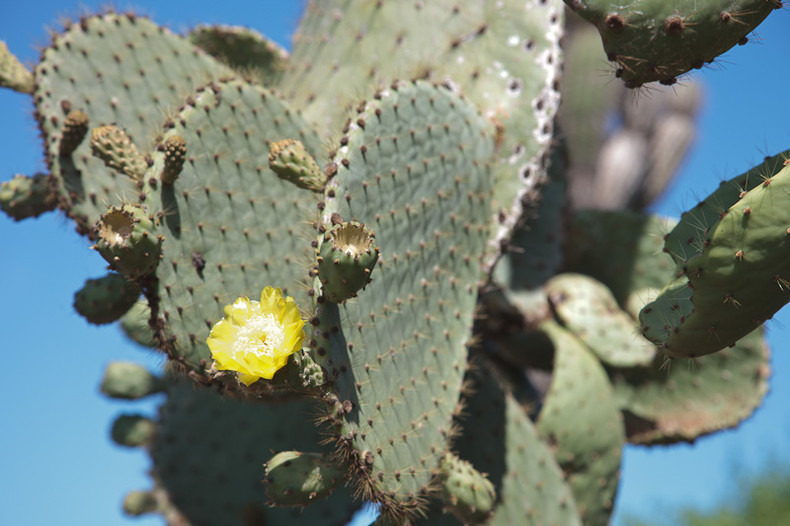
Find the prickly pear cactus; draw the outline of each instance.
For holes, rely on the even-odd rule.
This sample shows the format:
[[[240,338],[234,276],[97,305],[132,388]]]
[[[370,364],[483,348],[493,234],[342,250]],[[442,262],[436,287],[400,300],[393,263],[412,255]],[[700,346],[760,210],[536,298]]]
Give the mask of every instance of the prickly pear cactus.
[[[159,415],[121,414],[109,431],[118,445],[146,448],[153,462],[151,490],[130,492],[123,505],[127,514],[161,513],[169,525],[343,524],[362,500],[380,504],[380,524],[608,524],[617,492],[622,445],[684,442],[736,424],[753,412],[767,390],[768,351],[758,326],[788,301],[790,167],[785,152],[725,184],[676,223],[637,212],[576,210],[568,197],[576,164],[592,164],[603,144],[603,122],[583,90],[567,89],[566,124],[582,114],[595,116],[596,130],[572,129],[567,150],[552,125],[559,101],[563,12],[560,0],[388,2],[313,0],[296,33],[292,56],[253,31],[225,26],[201,26],[182,38],[134,14],[86,16],[54,36],[32,74],[0,45],[0,86],[32,94],[50,173],[2,183],[0,205],[15,220],[38,215],[58,204],[116,273],[89,283],[75,297],[75,308],[93,323],[119,322],[130,339],[167,355],[167,372],[160,377],[130,363],[112,364],[102,380],[102,393],[121,400],[161,396]],[[569,1],[565,3],[597,26],[623,80],[632,88],[655,79],[665,83],[726,50],[760,22],[779,2],[743,0],[698,5],[644,0],[625,7],[606,2]],[[270,352],[277,337],[293,343],[266,374],[232,368],[239,353]],[[290,296],[287,331],[273,312],[250,315],[239,307],[261,293]],[[674,171],[672,163],[654,164],[656,148],[627,184],[640,189],[653,174]],[[636,119],[631,106],[621,108],[627,140],[633,130],[661,141],[658,127]],[[710,354],[695,370],[664,361]],[[593,49],[575,59],[588,75]]]

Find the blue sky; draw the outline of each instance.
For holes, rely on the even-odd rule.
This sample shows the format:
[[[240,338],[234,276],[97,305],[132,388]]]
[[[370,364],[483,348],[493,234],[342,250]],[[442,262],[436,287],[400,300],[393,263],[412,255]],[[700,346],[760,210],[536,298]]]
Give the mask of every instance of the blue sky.
[[[162,358],[127,343],[115,327],[91,327],[71,309],[73,294],[86,280],[104,274],[104,263],[73,230],[71,224],[56,213],[16,224],[0,213],[0,315],[6,364],[11,366],[0,385],[5,427],[0,435],[0,524],[29,525],[47,524],[160,525],[158,518],[130,520],[121,515],[120,502],[126,491],[148,487],[148,458],[142,451],[121,449],[109,441],[109,425],[116,414],[128,411],[154,415],[157,400],[122,404],[99,396],[98,382],[108,361],[127,359],[157,367]],[[767,155],[790,147],[790,105],[785,97],[790,81],[787,59],[790,55],[790,11],[773,13],[749,45],[737,48],[725,56],[724,67],[714,67],[695,75],[706,83],[706,97],[697,140],[678,180],[654,210],[676,216],[718,185],[719,180],[736,175]],[[737,429],[699,440],[695,445],[626,449],[621,486],[614,522],[621,525],[625,514],[668,519],[672,510],[683,505],[710,507],[735,493],[736,473],[751,473],[790,457],[790,418],[784,404],[790,399],[790,344],[786,339],[790,316],[783,310],[769,323],[774,372],[771,392],[756,415]],[[302,2],[137,2],[138,10],[179,32],[200,22],[250,25],[284,45],[296,26]],[[0,89],[0,181],[18,174],[45,170],[29,97]],[[37,49],[48,42],[45,26],[57,27],[58,16],[80,14],[78,4],[51,1],[5,2],[0,11],[0,38],[29,65],[37,61]],[[79,3],[93,9],[104,3],[91,1]]]

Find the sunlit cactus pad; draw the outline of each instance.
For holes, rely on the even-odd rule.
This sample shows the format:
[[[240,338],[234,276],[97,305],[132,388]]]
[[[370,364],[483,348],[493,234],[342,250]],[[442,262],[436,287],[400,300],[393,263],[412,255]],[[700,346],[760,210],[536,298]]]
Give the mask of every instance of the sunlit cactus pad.
[[[173,185],[157,185],[150,200],[162,207],[158,233],[164,236],[163,257],[157,270],[156,296],[161,345],[173,356],[182,358],[195,368],[202,359],[211,360],[205,341],[211,326],[222,318],[223,307],[242,295],[256,300],[265,286],[279,287],[305,309],[309,308],[305,282],[308,278],[311,224],[318,212],[313,194],[277,177],[268,166],[269,142],[296,137],[314,156],[321,157],[320,143],[296,112],[292,111],[267,90],[238,80],[212,83],[192,95],[169,123],[163,140],[174,134],[183,137],[189,153],[180,175]],[[163,167],[165,153],[157,152],[145,180],[156,179]]]
[[[364,496],[382,502],[385,515],[401,516],[419,510],[429,490],[430,480],[452,433],[452,414],[460,397],[479,279],[483,276],[481,260],[493,231],[489,204],[491,182],[488,162],[493,152],[492,126],[462,98],[445,88],[420,82],[394,85],[358,108],[335,159],[338,174],[329,182],[326,213],[363,223],[374,232],[381,254],[368,287],[343,305],[325,304],[319,311],[321,335],[314,344],[317,357],[328,371],[340,409],[335,430],[341,452],[356,466],[356,483]]]
[[[135,181],[106,168],[101,161],[92,157],[87,140],[83,141],[70,156],[60,156],[59,152],[65,116],[72,110],[80,110],[87,115],[91,127],[118,123],[139,147],[146,151],[165,117],[196,87],[213,79],[231,74],[231,70],[196,48],[184,39],[142,17],[132,14],[108,14],[83,18],[68,26],[63,33],[54,35],[51,45],[43,51],[41,61],[35,70],[35,92],[36,114],[44,137],[47,162],[59,188],[61,205],[83,229],[91,226],[108,205],[117,205],[125,200],[138,201],[140,189]]]

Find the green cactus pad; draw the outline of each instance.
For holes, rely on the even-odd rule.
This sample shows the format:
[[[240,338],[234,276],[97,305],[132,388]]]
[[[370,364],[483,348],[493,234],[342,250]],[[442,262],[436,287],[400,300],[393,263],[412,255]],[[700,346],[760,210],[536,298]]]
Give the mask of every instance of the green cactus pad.
[[[214,57],[235,69],[240,69],[246,73],[252,73],[256,81],[265,86],[275,86],[288,66],[288,53],[280,46],[254,30],[246,27],[219,25],[214,26],[202,25],[190,31],[187,37],[193,44],[199,47]]]
[[[371,281],[370,276],[379,258],[379,249],[375,242],[375,235],[363,225],[355,222],[343,222],[332,227],[324,235],[318,253],[318,277],[322,285],[322,295],[329,301],[335,303],[342,303],[353,297]]]
[[[127,362],[111,362],[106,369],[100,387],[102,393],[111,398],[131,400],[139,399],[162,391],[163,387],[162,381],[156,376],[150,373],[146,368],[135,363]]]
[[[155,423],[150,419],[144,416],[136,414],[125,414],[116,418],[111,429],[111,438],[117,445],[128,447],[138,447],[149,444],[155,433]]]
[[[441,461],[439,475],[441,482],[441,497],[447,509],[466,524],[477,524],[482,522],[490,516],[496,502],[496,494],[493,484],[487,479],[485,475],[477,471],[470,463],[460,459],[451,453],[447,453]]]
[[[164,153],[164,165],[160,177],[161,181],[165,184],[173,185],[183,168],[187,152],[186,142],[184,138],[178,135],[170,135],[160,144],[160,148]]]
[[[430,486],[431,470],[438,465],[452,431],[452,414],[460,396],[478,284],[482,277],[482,258],[493,231],[490,204],[491,182],[488,161],[494,149],[490,125],[463,99],[446,89],[420,82],[394,85],[359,107],[335,160],[337,173],[327,186],[326,224],[334,214],[363,223],[374,230],[381,253],[372,284],[359,297],[340,305],[325,303],[319,310],[315,355],[333,382],[339,410],[333,419],[340,452],[355,466],[355,481],[364,498],[381,502],[385,517],[410,516],[419,512]]]
[[[536,425],[544,440],[553,446],[557,460],[571,487],[584,525],[607,526],[612,513],[619,480],[621,450],[625,440],[623,420],[612,386],[603,367],[578,339],[554,322],[541,324],[541,330],[549,335],[555,347],[555,357],[552,381]]]
[[[741,194],[741,198],[724,212],[720,220],[705,234],[701,252],[685,261],[685,277],[670,282],[655,301],[641,310],[640,317],[644,334],[661,347],[662,351],[672,357],[695,357],[711,353],[731,345],[763,323],[790,300],[790,275],[787,271],[790,259],[790,162],[784,160],[779,170],[750,190]]]
[[[121,129],[114,125],[105,125],[93,129],[91,134],[90,147],[94,156],[102,160],[107,167],[119,173],[135,179],[141,179],[147,168],[147,164],[143,156],[127,134]]]
[[[124,205],[120,207],[112,207],[101,217],[95,228],[96,232],[97,242],[94,247],[110,265],[111,269],[119,272],[135,280],[150,273],[158,264],[161,257],[162,236],[156,236],[153,216],[149,215],[148,210],[138,205]]]
[[[84,286],[75,294],[74,303],[75,310],[89,322],[97,325],[110,323],[118,320],[133,306],[140,296],[141,291],[138,285],[131,281],[126,277],[115,273],[111,273],[101,278],[87,280]]]
[[[554,312],[559,321],[582,341],[606,364],[617,367],[644,365],[651,363],[655,354],[655,346],[640,335],[637,325],[632,317],[620,309],[616,301],[607,287],[594,279],[583,275],[567,273],[558,275],[547,282],[545,289]]]
[[[76,149],[83,141],[89,128],[89,118],[83,111],[77,110],[71,110],[65,117],[61,131],[61,139],[59,147],[59,155],[65,157],[71,156]]]
[[[57,200],[52,191],[50,178],[43,174],[37,174],[31,177],[17,174],[11,180],[0,183],[0,208],[10,217],[17,221],[32,217],[37,217],[45,212],[53,210],[56,206]]]
[[[341,525],[346,523],[358,506],[353,503],[347,490],[339,488],[328,498],[315,501],[305,509],[267,507],[263,464],[271,457],[272,451],[290,450],[295,448],[316,450],[320,435],[319,429],[312,423],[313,407],[304,401],[294,401],[277,404],[251,403],[229,399],[209,390],[196,390],[192,384],[183,380],[169,385],[167,401],[160,408],[156,437],[150,448],[153,465],[152,475],[156,484],[155,491],[165,491],[170,505],[185,519],[183,524],[247,526],[251,515],[259,519],[253,524],[282,525],[317,524]]]
[[[778,173],[783,167],[785,162],[790,156],[790,149],[772,157],[767,157],[763,163],[738,176],[726,181],[722,181],[717,189],[694,207],[682,214],[679,222],[666,236],[664,250],[672,256],[678,266],[682,266],[691,258],[702,253],[710,238],[712,232],[727,213],[746,193],[760,186],[767,179]]]
[[[156,271],[157,322],[160,346],[171,355],[196,369],[202,360],[212,361],[206,342],[211,327],[223,317],[223,308],[241,297],[258,298],[265,286],[279,287],[306,311],[311,305],[306,284],[310,262],[311,221],[318,217],[314,194],[277,177],[268,167],[268,143],[284,137],[298,137],[315,156],[322,153],[319,140],[295,113],[264,88],[233,80],[213,84],[196,92],[178,112],[163,141],[174,135],[184,138],[191,153],[174,185],[160,185],[149,193],[161,206],[161,218],[157,232],[165,238],[162,261]],[[166,152],[156,151],[145,181],[158,178],[166,160]]]
[[[265,465],[266,471],[265,481],[268,500],[271,506],[307,506],[330,495],[343,480],[343,474],[338,467],[331,462],[327,455],[319,453],[307,453],[296,451],[284,451],[273,456]]]
[[[10,52],[7,45],[4,41],[0,40],[0,87],[11,89],[21,93],[32,93],[34,88],[34,78],[31,72],[21,63],[17,57]]]
[[[526,5],[520,0],[490,0],[462,3],[455,0],[437,0],[429,2],[360,2],[351,9],[345,0],[327,0],[310,4],[295,35],[291,64],[279,87],[284,96],[303,109],[308,120],[317,123],[320,130],[333,130],[340,126],[360,94],[386,87],[394,80],[419,78],[440,82],[449,81],[459,88],[480,111],[498,124],[498,156],[491,175],[495,180],[492,211],[501,225],[496,241],[504,242],[521,217],[525,201],[543,176],[553,133],[553,119],[559,103],[559,69],[561,62],[559,44],[564,16],[560,0],[549,0]],[[496,258],[492,256],[487,262],[491,266]]]
[[[610,290],[620,305],[624,307],[629,297],[634,291],[650,287],[661,287],[675,270],[675,262],[666,254],[662,253],[664,238],[673,227],[676,221],[657,216],[652,216],[626,211],[609,211],[585,210],[576,213],[572,220],[565,249],[566,271],[586,274],[605,284]]]
[[[737,426],[741,421],[749,417],[760,404],[768,389],[768,379],[770,375],[769,353],[762,328],[737,341],[734,348],[726,349],[706,357],[695,364],[675,361],[669,363],[660,355],[651,366],[608,371],[623,413],[629,442],[640,444],[663,444],[681,441],[692,442],[702,436],[721,430]]]
[[[293,183],[302,188],[317,192],[323,192],[327,178],[326,174],[321,170],[313,158],[309,155],[300,141],[291,139],[285,139],[281,141],[270,143],[269,167],[280,177]]]
[[[72,110],[80,110],[88,116],[93,126],[114,123],[122,127],[138,146],[147,148],[165,115],[196,87],[212,79],[230,75],[232,71],[178,36],[144,18],[131,14],[105,14],[81,19],[53,37],[51,45],[43,51],[41,61],[35,71],[36,86],[34,94],[37,116],[45,143],[45,149],[50,171],[58,183],[61,205],[77,222],[80,230],[86,233],[108,206],[141,200],[140,189],[126,177],[107,170],[101,161],[93,157],[85,140],[68,158],[59,156],[64,116]]]
[[[774,10],[783,7],[780,0],[726,0],[698,2],[694,0],[667,2],[660,0],[644,0],[631,4],[624,4],[607,0],[564,0],[571,9],[598,28],[608,58],[618,66],[617,74],[628,87],[638,87],[647,82],[660,81],[665,84],[676,83],[677,77],[695,68],[700,68],[743,40],[751,32]]]
[[[466,407],[458,422],[462,430],[454,445],[460,458],[469,462],[480,472],[484,472],[496,488],[497,500],[492,516],[485,524],[493,526],[512,526],[518,524],[544,524],[581,525],[578,510],[571,490],[550,446],[541,441],[535,428],[524,408],[509,392],[504,390],[501,378],[484,365],[473,374],[469,389],[472,394],[466,401]]]

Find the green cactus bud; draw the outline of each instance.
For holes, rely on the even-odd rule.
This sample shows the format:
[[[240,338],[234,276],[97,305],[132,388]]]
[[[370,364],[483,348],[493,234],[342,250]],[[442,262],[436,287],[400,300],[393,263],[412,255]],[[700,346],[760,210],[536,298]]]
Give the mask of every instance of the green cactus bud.
[[[379,250],[375,243],[375,234],[362,224],[355,222],[343,222],[334,226],[325,234],[320,248],[318,252],[318,276],[323,286],[323,296],[332,303],[342,303],[351,298],[356,297],[356,293],[370,282],[370,275],[378,260]]]
[[[42,174],[37,174],[31,177],[18,174],[10,181],[6,181],[0,184],[0,208],[13,219],[18,221],[30,217],[37,217],[43,213],[54,209],[56,205],[56,199],[51,190],[50,178]]]
[[[140,179],[148,167],[145,159],[126,132],[113,125],[107,125],[93,129],[90,144],[91,150],[94,156],[102,160],[109,168],[133,178]]]
[[[161,146],[165,153],[164,164],[160,177],[163,183],[171,185],[174,183],[181,171],[186,158],[187,149],[185,139],[178,135],[170,135]]]
[[[125,315],[121,319],[120,325],[126,336],[135,342],[145,347],[155,347],[156,343],[154,337],[153,332],[148,322],[151,316],[151,312],[147,300],[142,299],[137,301]]]
[[[273,506],[305,506],[316,500],[329,496],[343,479],[342,471],[330,462],[326,455],[318,453],[306,453],[295,451],[286,451],[277,454],[266,463],[266,487],[269,504]]]
[[[159,508],[158,502],[155,494],[150,491],[132,491],[127,494],[123,500],[122,507],[125,514],[132,516],[139,516],[150,513],[156,512]]]
[[[113,423],[111,431],[111,438],[117,445],[128,447],[138,447],[149,443],[155,432],[156,424],[150,419],[141,415],[135,414],[122,414]]]
[[[114,322],[120,318],[134,305],[140,294],[140,288],[126,277],[115,273],[111,273],[101,278],[87,280],[83,288],[76,292],[73,303],[75,310],[89,322],[98,325]]]
[[[59,150],[59,156],[68,157],[73,153],[83,140],[88,130],[89,117],[85,113],[79,110],[72,110],[67,115],[62,127],[62,135]]]
[[[112,398],[129,400],[138,399],[160,392],[163,388],[161,380],[156,376],[152,374],[143,366],[130,362],[112,362],[107,367],[100,386],[101,392]]]
[[[278,176],[302,188],[317,192],[322,192],[326,183],[327,177],[315,161],[306,150],[302,142],[291,139],[287,139],[280,141],[270,144],[269,166]]]
[[[477,524],[488,518],[495,505],[496,493],[494,486],[485,475],[477,471],[470,463],[460,459],[451,453],[447,453],[441,462],[439,475],[441,482],[442,498],[448,510],[466,524]]]
[[[125,205],[119,208],[113,207],[102,216],[95,229],[98,240],[94,247],[110,264],[110,268],[134,278],[138,278],[151,272],[157,265],[161,257],[161,250],[162,238],[152,235],[154,224],[153,218],[146,214],[145,210],[139,205]]]
[[[21,93],[32,93],[35,85],[34,78],[32,74],[9,50],[5,42],[0,41],[0,87],[6,87]]]

